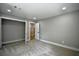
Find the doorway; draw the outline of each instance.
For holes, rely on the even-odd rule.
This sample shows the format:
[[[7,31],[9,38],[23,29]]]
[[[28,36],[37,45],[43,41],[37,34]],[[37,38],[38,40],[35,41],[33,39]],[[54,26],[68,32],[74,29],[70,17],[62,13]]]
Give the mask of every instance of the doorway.
[[[30,40],[34,40],[35,38],[35,23],[30,23]]]
[[[35,40],[35,39],[39,40],[39,23],[31,22],[29,22],[29,40]]]

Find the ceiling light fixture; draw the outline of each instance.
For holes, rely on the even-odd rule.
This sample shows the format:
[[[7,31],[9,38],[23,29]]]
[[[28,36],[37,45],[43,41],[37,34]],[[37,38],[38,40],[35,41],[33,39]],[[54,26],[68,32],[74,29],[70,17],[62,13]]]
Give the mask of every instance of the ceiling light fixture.
[[[17,6],[14,6],[14,8],[17,8]]]
[[[6,11],[11,12],[11,10],[9,9]]]
[[[62,10],[66,10],[67,8],[68,7],[63,7]]]

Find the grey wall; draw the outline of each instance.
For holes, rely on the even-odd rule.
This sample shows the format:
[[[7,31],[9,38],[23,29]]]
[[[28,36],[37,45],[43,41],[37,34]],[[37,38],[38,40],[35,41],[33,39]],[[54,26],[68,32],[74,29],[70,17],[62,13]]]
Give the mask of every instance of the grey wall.
[[[6,42],[11,41],[19,40],[23,39],[24,41],[25,31],[25,23],[23,22],[14,21],[5,19],[2,19],[2,42]]]
[[[74,11],[76,12],[73,12],[65,14],[59,16],[53,17],[52,18],[40,21],[39,20],[40,26],[40,31],[41,39],[46,40],[53,42],[59,43],[65,45],[72,47],[79,48],[79,11]],[[64,41],[64,44],[61,42]]]

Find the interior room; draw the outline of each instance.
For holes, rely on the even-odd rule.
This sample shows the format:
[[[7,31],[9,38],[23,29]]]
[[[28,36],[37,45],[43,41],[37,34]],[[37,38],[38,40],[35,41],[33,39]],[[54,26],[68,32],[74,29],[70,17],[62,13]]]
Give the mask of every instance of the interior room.
[[[79,56],[79,22],[78,24],[79,20],[79,3],[0,3],[0,56]]]

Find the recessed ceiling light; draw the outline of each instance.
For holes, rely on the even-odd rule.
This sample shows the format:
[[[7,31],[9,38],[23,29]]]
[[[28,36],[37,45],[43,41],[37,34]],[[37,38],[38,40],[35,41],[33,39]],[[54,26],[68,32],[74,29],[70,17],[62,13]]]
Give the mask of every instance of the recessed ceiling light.
[[[9,12],[11,12],[11,10],[9,9],[6,10]]]
[[[36,20],[38,18],[34,17],[33,16],[33,20]]]
[[[14,8],[17,8],[17,6],[14,6]]]
[[[62,10],[66,10],[67,8],[68,7],[63,7]]]

